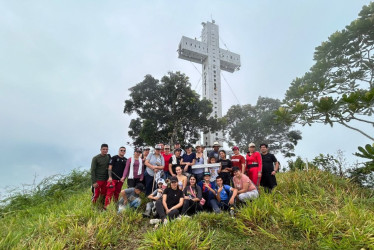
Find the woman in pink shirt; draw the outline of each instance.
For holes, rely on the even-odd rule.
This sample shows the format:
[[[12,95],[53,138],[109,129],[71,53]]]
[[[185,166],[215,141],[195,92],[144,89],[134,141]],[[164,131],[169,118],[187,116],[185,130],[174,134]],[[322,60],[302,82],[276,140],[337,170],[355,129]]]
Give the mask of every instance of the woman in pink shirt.
[[[259,186],[260,181],[262,173],[262,158],[260,153],[256,151],[255,150],[255,144],[250,142],[249,147],[249,151],[246,156],[246,173],[248,176],[257,187]]]
[[[135,187],[137,183],[141,183],[143,181],[144,175],[144,163],[141,157],[140,157],[142,152],[141,149],[135,149],[134,156],[129,158],[126,163],[126,166],[123,173],[123,177],[121,179],[122,183],[127,177],[127,182],[128,188],[133,187]]]

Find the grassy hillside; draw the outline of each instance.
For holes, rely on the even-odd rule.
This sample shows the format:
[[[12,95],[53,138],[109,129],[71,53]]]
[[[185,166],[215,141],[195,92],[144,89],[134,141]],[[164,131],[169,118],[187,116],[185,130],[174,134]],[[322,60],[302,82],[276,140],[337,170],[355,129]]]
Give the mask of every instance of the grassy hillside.
[[[59,180],[57,184],[44,183],[33,195],[20,195],[9,201],[7,206],[0,209],[0,249],[14,248],[18,249],[31,248],[53,249],[72,248],[111,248],[126,249],[143,248],[166,249],[170,248],[185,249],[245,249],[288,249],[292,248],[325,249],[337,248],[344,249],[374,249],[374,195],[368,190],[364,190],[352,185],[348,181],[320,171],[303,172],[297,171],[277,175],[279,185],[274,193],[270,195],[262,193],[259,199],[238,210],[237,219],[230,218],[228,214],[201,213],[189,219],[185,218],[171,222],[166,226],[161,226],[156,230],[136,211],[128,211],[117,215],[113,204],[105,213],[93,207],[90,202],[89,177],[87,173],[74,172],[70,175]]]

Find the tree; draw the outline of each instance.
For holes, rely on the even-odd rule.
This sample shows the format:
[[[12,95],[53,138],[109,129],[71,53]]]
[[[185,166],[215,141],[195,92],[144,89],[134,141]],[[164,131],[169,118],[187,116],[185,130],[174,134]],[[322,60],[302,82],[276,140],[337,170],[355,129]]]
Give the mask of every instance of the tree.
[[[144,80],[130,89],[130,99],[125,101],[124,113],[129,115],[134,112],[139,116],[135,119],[131,119],[128,135],[134,140],[133,144],[137,146],[148,145],[153,145],[160,142],[168,142],[172,144],[178,141],[189,143],[193,143],[197,141],[199,136],[199,131],[207,132],[217,130],[221,124],[216,119],[209,117],[212,111],[212,105],[210,101],[206,99],[200,100],[198,95],[195,91],[191,90],[191,85],[187,76],[179,72],[170,72],[159,81],[150,75],[146,75]]]
[[[337,123],[354,130],[360,133],[373,141],[374,139],[372,131],[365,131],[359,126],[354,127],[350,121],[356,121],[362,123],[368,123],[374,126],[374,120],[368,118],[373,114],[374,96],[374,17],[374,3],[370,3],[368,6],[364,6],[357,19],[341,31],[337,31],[329,37],[328,41],[322,43],[316,50],[314,56],[315,63],[310,70],[303,77],[295,79],[286,93],[285,99],[283,101],[283,106],[277,111],[278,119],[288,124],[295,122],[303,125],[317,123],[322,123],[332,125]]]
[[[268,144],[273,152],[280,152],[289,157],[294,155],[292,152],[296,144],[301,138],[301,132],[297,130],[291,130],[292,126],[291,125],[283,124],[276,122],[276,116],[274,112],[281,106],[281,100],[263,97],[259,97],[257,104],[253,106],[249,104],[241,106],[237,105],[232,106],[228,111],[224,119],[226,126],[226,132],[228,132],[231,139],[239,146],[241,150],[247,150],[248,146],[248,143],[253,142],[257,145],[264,143]]]
[[[330,154],[324,155],[325,154],[320,154],[312,160],[312,165],[318,167],[323,170],[339,176],[344,178],[345,172],[345,166],[347,165],[346,158],[345,158],[342,150],[338,150],[335,156]]]
[[[372,145],[368,144],[364,147],[366,148],[360,147],[358,147],[359,153],[355,153],[356,156],[370,160],[360,165],[364,165],[361,167],[357,166],[349,170],[350,176],[353,180],[363,186],[374,188],[374,144]]]
[[[291,171],[302,170],[306,167],[306,163],[304,162],[300,156],[299,156],[294,160],[296,161],[290,160],[288,162],[288,166],[290,170]]]

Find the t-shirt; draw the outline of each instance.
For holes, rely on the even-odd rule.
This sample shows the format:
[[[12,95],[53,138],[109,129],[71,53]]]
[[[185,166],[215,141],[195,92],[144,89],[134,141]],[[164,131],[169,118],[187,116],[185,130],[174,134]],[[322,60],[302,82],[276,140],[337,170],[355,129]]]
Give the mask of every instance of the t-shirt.
[[[204,172],[204,168],[195,168],[197,169],[192,169],[192,173],[195,174],[202,174]],[[204,164],[204,158],[202,157],[198,157],[197,159],[196,157],[195,165],[200,165]]]
[[[272,173],[270,172],[274,171],[274,163],[278,161],[277,160],[276,157],[272,154],[270,153],[264,154],[266,155],[261,154],[262,159],[263,169],[262,171],[265,173]]]
[[[163,166],[165,165],[163,156],[161,155],[156,156],[155,154],[151,153],[147,156],[147,159],[151,165],[158,166]],[[154,171],[151,169],[147,167],[146,170],[147,172],[150,176],[154,176]]]
[[[126,165],[127,159],[128,158],[124,157],[123,158],[118,155],[116,155],[112,157],[109,162],[109,165],[112,165],[112,179],[115,180],[120,180],[120,178],[122,178],[124,170]]]
[[[208,157],[209,159],[213,157],[217,160],[215,161],[218,162],[219,158],[219,151],[213,151],[215,150],[211,151],[210,151],[208,155]]]
[[[175,168],[178,166],[180,166],[180,162],[182,158],[183,157],[176,157],[177,156],[173,157],[173,155],[169,160],[169,164],[172,164],[172,170],[175,175],[176,173]],[[176,163],[173,164],[173,160],[175,157],[176,162]]]
[[[206,200],[215,199],[215,194],[207,188],[205,187],[204,182],[205,181],[201,181],[197,184],[201,187],[202,191],[202,195]],[[216,189],[216,187],[215,182],[210,182],[209,186],[214,190]]]
[[[169,171],[169,162],[170,158],[174,155],[172,154],[171,153],[167,155],[164,153],[162,153],[162,155],[164,158],[165,165],[164,166],[164,171]]]
[[[162,197],[163,192],[163,190],[161,189],[156,189],[151,195],[156,198],[158,198]],[[159,192],[159,190],[161,190],[162,192]]]
[[[192,153],[189,155],[186,154],[188,153],[184,154],[182,158],[183,158],[183,162],[187,162],[192,163],[192,161],[196,158],[196,154],[194,153]],[[190,174],[191,170],[191,166],[189,166],[187,172],[189,172]]]
[[[245,164],[245,158],[241,155],[234,155],[231,157],[232,167],[239,167],[240,170],[242,170],[242,164]]]
[[[101,181],[105,180],[105,182],[108,178],[108,170],[109,162],[111,157],[108,154],[104,155],[99,154],[94,157],[93,157],[91,165],[91,178],[92,184],[96,183],[97,181]]]
[[[135,188],[127,188],[129,189],[125,189],[125,193],[129,202],[131,202],[135,200],[137,198],[139,198],[139,195],[135,193]]]
[[[163,195],[167,195],[166,203],[168,208],[170,209],[172,207],[178,204],[180,200],[180,198],[183,198],[183,192],[178,188],[175,190],[171,188],[166,188],[163,193]]]
[[[213,182],[215,181],[217,176],[218,176],[218,173],[219,167],[211,167],[210,166],[209,171],[211,175],[211,179],[209,179]]]
[[[234,175],[233,180],[235,188],[239,191],[243,188],[245,183],[249,183],[248,190],[245,192],[251,191],[255,189],[257,189],[256,188],[253,183],[249,178],[249,177],[243,174],[242,174],[240,179],[235,176]]]
[[[230,192],[231,190],[231,186],[227,185],[223,185],[223,188],[221,192],[220,193],[220,197],[221,201],[228,201],[229,199]],[[216,187],[216,191],[218,192],[219,187]]]
[[[221,163],[222,167],[221,170],[223,170],[227,168],[231,168],[232,163],[231,162],[229,159],[224,159],[226,160],[221,159],[217,162]]]
[[[202,194],[201,187],[197,185],[196,186],[196,187],[187,186],[184,190],[183,192],[185,196],[190,196],[193,200],[193,198],[197,198],[201,199],[202,198]],[[192,193],[190,187],[191,187],[194,194],[194,196]]]

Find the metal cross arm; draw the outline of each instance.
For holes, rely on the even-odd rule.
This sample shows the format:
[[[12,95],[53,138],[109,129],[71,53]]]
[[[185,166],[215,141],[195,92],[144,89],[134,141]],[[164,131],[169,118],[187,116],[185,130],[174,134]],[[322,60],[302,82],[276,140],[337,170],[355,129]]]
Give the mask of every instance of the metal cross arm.
[[[208,57],[208,53],[207,52],[208,48],[207,44],[200,41],[189,38],[182,36],[182,38],[179,45],[178,52],[178,56],[179,58],[198,63],[202,64],[203,61]]]
[[[211,163],[213,164],[208,164],[194,165],[193,164],[192,169],[197,169],[204,168],[204,172],[208,172],[209,170],[209,168],[215,167],[219,167],[221,166],[220,163]]]

